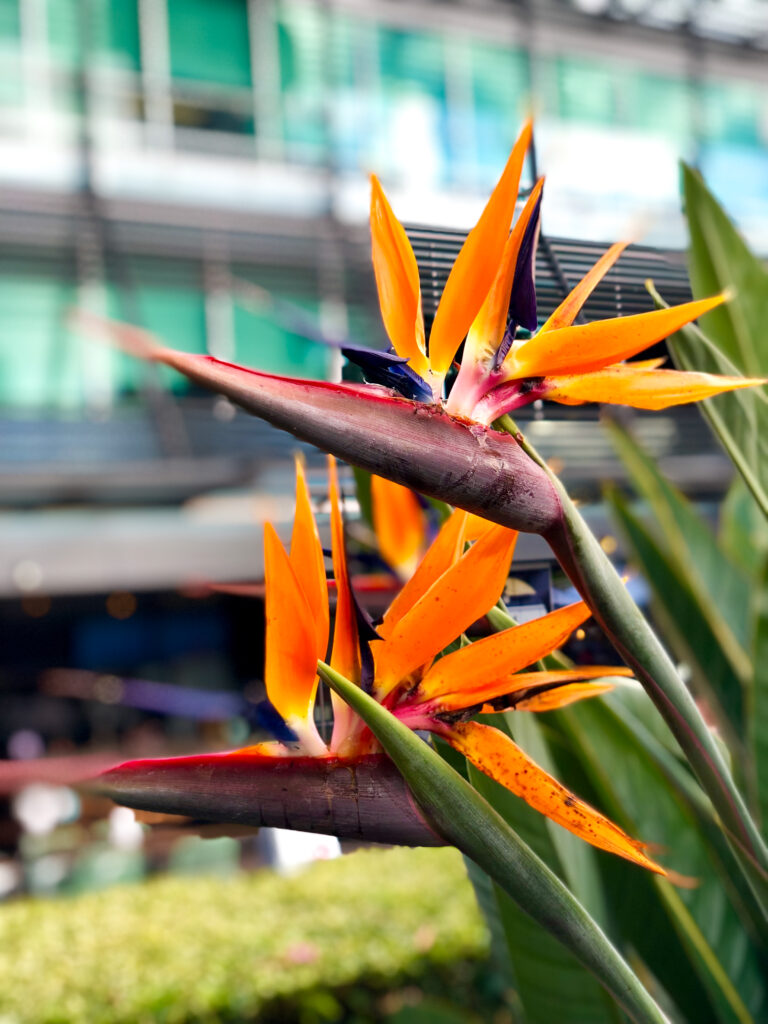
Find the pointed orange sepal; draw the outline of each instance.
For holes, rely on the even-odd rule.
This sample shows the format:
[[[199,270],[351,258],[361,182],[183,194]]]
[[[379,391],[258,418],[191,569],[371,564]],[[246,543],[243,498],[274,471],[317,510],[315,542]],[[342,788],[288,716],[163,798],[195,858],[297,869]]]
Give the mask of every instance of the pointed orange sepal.
[[[420,666],[425,665],[498,601],[506,581],[517,536],[515,532],[502,527],[495,526],[487,532],[452,566],[437,580],[396,624],[386,640],[372,642],[376,669],[377,695],[382,698]]]
[[[462,366],[482,363],[490,366],[505,333],[511,293],[521,244],[530,220],[536,210],[544,182],[543,178],[537,182],[528,199],[505,244],[501,262],[490,290],[468,333],[462,358]]]
[[[512,675],[554,650],[567,639],[571,632],[588,619],[591,613],[585,602],[578,602],[541,617],[492,635],[451,653],[440,659],[426,674],[419,686],[417,698],[419,702],[436,701],[441,711],[459,710],[492,700],[514,690],[516,677]]]
[[[469,722],[451,727],[444,734],[453,747],[466,756],[476,767],[524,800],[536,810],[591,844],[622,857],[664,876],[665,870],[649,858],[644,851],[644,844],[632,838],[600,812],[577,797],[541,768],[508,737],[495,728],[479,723]]]
[[[722,294],[710,298],[650,312],[572,326],[537,334],[511,353],[505,365],[505,374],[509,379],[583,373],[597,370],[635,355],[651,345],[666,338],[683,326],[719,305],[727,298]]]
[[[516,673],[508,679],[509,687],[501,697],[510,696],[509,708],[489,705],[483,707],[483,713],[506,710],[535,710],[527,706],[523,709],[523,701],[527,702],[533,698],[522,695],[522,699],[515,699],[514,695],[527,690],[547,688],[545,693],[540,695],[545,697],[552,693],[557,693],[573,684],[580,684],[587,680],[601,679],[605,677],[615,677],[632,678],[634,674],[631,669],[624,666],[578,666],[570,669],[542,670]],[[613,683],[606,683],[607,690],[613,688]],[[500,705],[500,700],[496,698],[496,705]],[[590,685],[603,685],[599,683]]]
[[[543,397],[561,404],[574,405],[593,402],[625,405],[648,410],[660,410],[671,406],[691,403],[728,391],[768,383],[768,378],[749,378],[665,369],[643,368],[638,362],[609,367],[589,373],[545,378]]]
[[[425,514],[414,492],[381,476],[371,475],[371,492],[374,529],[382,558],[400,576],[407,579],[413,573],[426,541],[426,529]]]
[[[434,372],[442,376],[448,371],[458,348],[467,333],[485,300],[492,285],[504,250],[514,212],[522,170],[532,133],[532,123],[529,119],[525,124],[509,158],[505,168],[478,222],[467,237],[448,277],[431,330],[429,342],[429,361]]]
[[[551,315],[541,328],[539,334],[570,326],[595,288],[605,276],[618,259],[629,243],[624,241],[612,245]]]
[[[615,688],[615,684],[610,682],[583,682],[566,684],[531,696],[521,700],[514,705],[514,710],[518,711],[541,712],[562,708],[576,702],[610,692]]]
[[[331,539],[334,577],[336,586],[336,601],[333,643],[330,661],[331,667],[352,682],[361,683],[361,656],[356,612],[349,577],[337,474],[336,461],[332,456],[328,456]],[[362,723],[349,706],[335,691],[330,691],[334,717],[334,724],[330,747],[331,752],[353,755],[357,753]]]
[[[322,546],[313,513],[304,468],[300,460],[296,458],[296,505],[290,550],[290,562],[297,580],[299,580],[311,612],[311,619],[316,630],[316,659],[324,659],[327,652],[329,632],[329,614],[325,566]]]
[[[428,372],[418,267],[410,242],[404,229],[395,216],[376,176],[371,174],[371,201],[370,220],[373,264],[384,325],[396,352],[409,360],[409,364],[415,372],[425,378]]]
[[[330,661],[331,667],[352,681],[360,682],[360,656],[356,615],[351,593],[347,563],[335,458],[328,456],[332,555],[334,576],[336,584],[336,604],[332,652]]]
[[[268,697],[277,710],[286,720],[296,718],[307,720],[310,716],[317,683],[317,633],[315,617],[280,539],[270,523],[265,523],[264,546],[266,589],[265,606],[266,624],[265,647],[265,681]]]
[[[409,580],[403,586],[385,613],[382,622],[377,631],[382,638],[388,638],[396,624],[446,571],[455,563],[462,553],[465,537],[466,524],[469,514],[457,508],[443,525]]]

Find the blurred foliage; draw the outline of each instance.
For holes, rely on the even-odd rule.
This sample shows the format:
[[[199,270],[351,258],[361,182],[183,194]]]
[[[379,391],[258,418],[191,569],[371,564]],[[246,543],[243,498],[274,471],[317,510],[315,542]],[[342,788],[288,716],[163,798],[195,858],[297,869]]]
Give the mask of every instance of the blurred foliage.
[[[162,878],[69,899],[18,902],[0,907],[0,1019],[5,1024],[50,1024],[67,1021],[109,1022],[276,1021],[312,1024],[328,1021],[485,1021],[500,1010],[499,1023],[513,1019],[503,1011],[503,993],[487,962],[488,939],[459,855],[455,850],[362,850],[338,860],[318,863],[295,877],[280,877],[266,871],[225,880],[209,878]]]

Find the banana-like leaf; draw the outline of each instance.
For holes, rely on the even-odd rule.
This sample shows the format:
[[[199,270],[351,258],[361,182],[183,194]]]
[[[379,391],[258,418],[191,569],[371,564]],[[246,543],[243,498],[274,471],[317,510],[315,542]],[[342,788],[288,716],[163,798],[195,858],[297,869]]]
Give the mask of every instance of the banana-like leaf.
[[[763,833],[768,835],[768,558],[763,563],[762,572],[754,589],[753,640],[754,662],[754,676],[752,702],[751,737],[755,768],[755,778]]]
[[[708,623],[738,677],[745,683],[751,676],[751,667],[748,646],[749,581],[720,549],[710,528],[680,491],[666,480],[653,460],[647,456],[627,431],[615,423],[608,423],[611,439],[639,495],[647,500],[653,513],[663,547],[681,578],[685,579],[696,599],[702,616]]]
[[[505,931],[517,989],[527,1024],[618,1024],[623,1018],[604,990],[569,952],[538,924],[520,910],[516,903],[497,885],[496,890],[496,910]],[[470,765],[468,770],[470,781],[521,837],[569,886],[585,907],[603,925],[608,916],[604,893],[595,861],[597,855],[594,850],[535,811],[507,790]],[[555,770],[549,751],[534,714],[493,715],[493,726],[507,732],[547,771]]]
[[[763,1021],[768,1010],[768,992],[763,953],[754,947],[712,866],[710,851],[689,806],[667,782],[657,764],[612,708],[621,704],[624,695],[616,693],[599,701],[591,701],[555,714],[557,723],[570,738],[581,762],[605,808],[626,827],[665,847],[667,865],[699,882],[694,888],[676,889],[667,880],[650,881],[604,863],[612,880],[611,889],[623,893],[616,906],[626,938],[635,944],[651,970],[688,1019],[743,1023]],[[666,937],[663,943],[646,928],[646,913]],[[688,962],[683,974],[689,987],[692,975],[697,979],[694,990],[681,986],[680,958]],[[705,1012],[699,1007],[703,995],[709,1005]]]
[[[654,616],[678,659],[690,667],[696,692],[705,698],[716,720],[732,740],[741,742],[744,730],[744,704],[742,686],[709,623],[709,618],[702,614],[700,601],[684,564],[658,542],[641,518],[635,514],[624,497],[616,489],[606,489],[606,497],[628,546],[632,561],[640,570],[651,590]]]
[[[619,699],[610,699],[608,705],[663,775],[674,794],[689,810],[701,834],[707,853],[733,908],[739,916],[746,932],[757,948],[768,952],[768,922],[755,904],[749,885],[740,873],[734,856],[711,805],[698,786],[682,760],[677,745],[641,693],[626,688]]]
[[[746,376],[763,376],[767,367],[764,342],[765,325],[768,320],[768,272],[762,262],[753,254],[697,171],[683,163],[683,190],[685,209],[690,234],[689,269],[694,296],[705,296],[730,289],[735,293],[734,301],[724,304],[702,317],[702,330],[716,342],[721,352]]]
[[[683,164],[683,190],[690,235],[689,267],[694,296],[699,297],[730,289],[734,292],[734,299],[702,317],[703,332],[692,326],[685,327],[668,340],[668,346],[676,365],[681,369],[731,375],[768,376],[768,355],[765,344],[765,326],[768,321],[768,273],[762,263],[750,250],[697,172]],[[768,514],[768,393],[765,388],[750,388],[707,399],[700,406],[767,518]],[[655,292],[650,290],[658,306],[667,305]]]
[[[319,670],[322,677],[366,722],[402,773],[420,807],[437,831],[483,868],[516,902],[523,910],[567,947],[595,976],[632,1020],[663,1022],[664,1015],[592,918],[557,877],[473,787],[447,764],[438,754],[359,687],[320,662]]]
[[[733,481],[720,507],[720,522],[718,540],[721,549],[726,553],[733,563],[739,566],[744,574],[750,577],[759,575],[764,561],[768,556],[768,520],[763,515],[757,503],[741,477],[737,476]]]

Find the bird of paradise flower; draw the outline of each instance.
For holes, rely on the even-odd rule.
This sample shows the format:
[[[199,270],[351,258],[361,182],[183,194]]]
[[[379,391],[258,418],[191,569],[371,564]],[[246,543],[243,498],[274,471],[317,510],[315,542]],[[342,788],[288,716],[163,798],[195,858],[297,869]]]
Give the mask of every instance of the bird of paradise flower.
[[[626,668],[598,666],[533,671],[527,668],[557,648],[591,613],[581,601],[542,617],[444,652],[499,600],[509,573],[517,533],[458,510],[452,513],[412,575],[374,629],[361,614],[349,582],[335,463],[329,462],[332,555],[337,597],[330,668],[363,687],[407,726],[442,737],[480,769],[553,820],[589,842],[656,871],[664,871],[646,855],[642,845],[539,768],[507,735],[490,725],[472,719],[476,712],[498,713],[509,710],[545,711],[606,692],[614,685],[603,677],[632,675]],[[269,523],[265,528],[266,628],[265,682],[268,698],[290,731],[291,739],[261,743],[237,752],[233,756],[341,758],[353,761],[381,751],[379,744],[364,722],[333,692],[334,726],[328,744],[320,737],[312,711],[329,637],[329,608],[323,554],[303,472],[298,466],[296,514],[289,552]]]
[[[592,292],[618,259],[628,243],[614,244],[539,328],[533,270],[540,223],[544,179],[538,179],[510,233],[524,160],[531,141],[532,124],[529,120],[524,127],[479,222],[469,234],[451,270],[426,340],[418,268],[407,234],[395,216],[376,176],[372,176],[371,216],[372,254],[382,316],[394,353],[406,362],[407,378],[390,370],[390,384],[414,398],[428,390],[436,401],[441,400],[448,371],[462,342],[466,338],[458,374],[445,403],[446,411],[487,425],[506,413],[542,398],[569,405],[591,402],[622,404],[653,410],[695,401],[729,390],[765,381],[659,368],[664,359],[622,363],[727,300],[724,294],[667,309],[584,324],[573,323]],[[531,336],[517,337],[521,327]]]

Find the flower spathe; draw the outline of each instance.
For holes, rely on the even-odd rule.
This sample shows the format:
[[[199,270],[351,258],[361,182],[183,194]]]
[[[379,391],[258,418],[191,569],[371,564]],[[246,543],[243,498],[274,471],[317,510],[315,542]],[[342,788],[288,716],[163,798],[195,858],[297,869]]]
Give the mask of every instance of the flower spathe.
[[[334,460],[330,460],[331,532],[337,603],[330,667],[363,687],[407,726],[443,737],[477,767],[556,822],[595,845],[660,872],[639,843],[544,772],[507,735],[489,725],[471,720],[474,711],[549,710],[611,689],[604,676],[631,675],[625,668],[596,667],[541,671],[522,671],[558,647],[590,614],[581,601],[538,619],[442,653],[501,598],[518,534],[458,510],[451,515],[369,639],[363,637],[349,582]],[[277,710],[290,709],[286,721],[297,739],[290,743],[264,743],[237,753],[278,756],[364,757],[381,749],[362,720],[334,696],[334,730],[326,747],[311,721],[316,685],[317,622],[324,621],[329,599],[314,583],[316,557],[309,551],[313,542],[320,553],[320,542],[304,511],[304,481],[299,475],[297,509],[308,567],[307,585],[287,554],[266,560],[268,698]],[[269,529],[265,535],[265,551],[280,540]],[[305,609],[306,621],[300,624],[294,617],[299,606]],[[292,627],[294,640],[289,648],[282,642]]]

